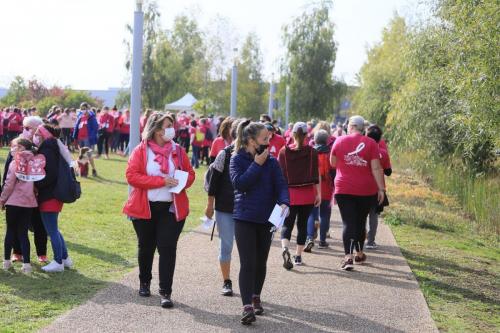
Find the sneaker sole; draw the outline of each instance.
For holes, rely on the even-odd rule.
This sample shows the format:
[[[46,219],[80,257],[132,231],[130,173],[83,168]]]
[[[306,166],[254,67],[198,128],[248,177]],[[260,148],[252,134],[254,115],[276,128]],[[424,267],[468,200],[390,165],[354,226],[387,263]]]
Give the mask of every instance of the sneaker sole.
[[[250,314],[240,319],[241,324],[246,325],[251,325],[252,323],[256,321],[255,314],[252,315]]]
[[[304,249],[303,251],[309,253],[311,252],[313,247],[314,247],[314,243],[310,242],[312,243],[308,243]]]
[[[341,267],[341,270],[348,271],[352,271],[354,268],[354,266],[352,265],[346,265],[345,267]]]
[[[256,315],[260,316],[264,314],[264,310],[262,309],[258,310],[256,310],[254,311],[255,315]]]
[[[233,292],[221,292],[221,295],[224,296],[229,297],[233,296]]]

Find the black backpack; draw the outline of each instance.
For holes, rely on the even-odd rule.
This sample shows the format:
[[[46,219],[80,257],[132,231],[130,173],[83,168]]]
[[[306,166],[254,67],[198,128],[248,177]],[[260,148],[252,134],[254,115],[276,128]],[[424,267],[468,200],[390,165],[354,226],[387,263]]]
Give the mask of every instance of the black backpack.
[[[81,195],[81,187],[80,182],[77,181],[76,176],[74,170],[67,162],[62,155],[59,155],[58,170],[58,176],[55,189],[54,190],[54,197],[64,203],[72,203],[79,199]]]

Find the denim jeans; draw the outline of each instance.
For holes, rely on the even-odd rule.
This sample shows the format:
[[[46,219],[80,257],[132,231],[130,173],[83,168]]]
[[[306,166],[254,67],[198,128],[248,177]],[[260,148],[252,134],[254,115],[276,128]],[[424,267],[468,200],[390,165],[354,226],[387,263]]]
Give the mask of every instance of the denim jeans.
[[[40,212],[42,221],[46,231],[50,238],[55,261],[61,264],[63,259],[67,259],[68,254],[65,242],[63,237],[58,228],[58,217],[59,213],[53,212]]]
[[[308,239],[312,239],[314,235],[315,227],[315,221],[318,220],[320,221],[320,229],[319,231],[320,241],[325,241],[330,225],[331,211],[331,200],[322,200],[320,207],[314,207],[308,219],[307,231],[307,235]]]
[[[228,213],[222,212],[215,210],[215,219],[220,241],[219,246],[219,262],[230,262],[233,247],[234,239],[234,224],[233,213]]]
[[[195,168],[199,168],[199,160],[201,147],[193,145],[192,144],[193,151],[192,149],[192,154],[191,165]]]
[[[307,230],[307,239],[313,239],[315,228],[315,221],[319,219],[320,221],[320,241],[326,241],[326,235],[328,232],[330,226],[331,210],[331,200],[322,200],[320,207],[314,207],[308,219]]]

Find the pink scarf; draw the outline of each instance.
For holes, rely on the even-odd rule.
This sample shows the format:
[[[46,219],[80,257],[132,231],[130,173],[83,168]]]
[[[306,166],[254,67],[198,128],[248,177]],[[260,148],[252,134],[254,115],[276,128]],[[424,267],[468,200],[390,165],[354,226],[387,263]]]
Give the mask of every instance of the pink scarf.
[[[160,167],[161,172],[168,175],[169,173],[169,159],[173,149],[173,145],[171,141],[166,143],[163,147],[162,147],[157,144],[152,140],[148,140],[147,145],[148,143],[148,147],[152,150],[155,155],[154,161],[158,163]]]

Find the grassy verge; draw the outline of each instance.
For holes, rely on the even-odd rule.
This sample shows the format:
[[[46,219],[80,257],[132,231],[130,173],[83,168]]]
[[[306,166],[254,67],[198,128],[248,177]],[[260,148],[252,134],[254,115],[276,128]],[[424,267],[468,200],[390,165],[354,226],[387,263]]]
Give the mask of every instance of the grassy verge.
[[[409,170],[395,173],[388,181],[388,186],[391,203],[385,214],[385,223],[390,225],[400,247],[416,276],[438,328],[443,332],[496,332],[500,331],[500,266],[500,252],[497,246],[496,238],[476,233],[474,225],[457,200],[452,197],[433,190],[423,181],[415,177]]]
[[[82,179],[82,198],[74,204],[65,206],[60,217],[60,227],[67,243],[69,253],[75,262],[75,269],[65,271],[63,274],[47,274],[42,272],[36,260],[33,240],[31,250],[34,273],[28,277],[20,273],[20,264],[15,264],[15,272],[6,272],[0,269],[0,332],[20,332],[33,331],[50,323],[57,316],[86,301],[111,281],[116,281],[136,266],[136,239],[132,226],[120,212],[127,195],[128,188],[124,178],[126,159],[114,156],[109,160],[97,160],[99,177],[95,178]],[[196,182],[188,192],[191,200],[191,214],[187,221],[184,232],[189,231],[199,223],[198,219],[202,214],[206,196],[202,191],[202,178],[204,167],[198,173]],[[0,215],[0,233],[2,240],[5,233],[5,213]],[[3,148],[0,152],[0,161],[2,171],[7,151]],[[52,257],[49,240],[49,257]]]

